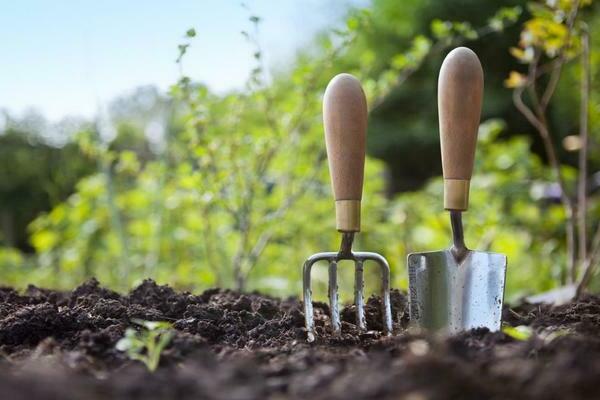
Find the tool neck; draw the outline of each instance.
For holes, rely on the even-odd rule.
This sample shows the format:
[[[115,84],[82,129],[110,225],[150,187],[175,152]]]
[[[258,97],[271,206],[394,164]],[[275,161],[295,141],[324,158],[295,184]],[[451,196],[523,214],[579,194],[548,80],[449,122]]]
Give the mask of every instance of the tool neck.
[[[352,246],[354,238],[354,232],[343,232],[342,237],[339,254],[337,255],[341,258],[353,258],[352,251]]]
[[[468,249],[465,244],[464,239],[464,233],[462,219],[462,212],[457,210],[450,210],[450,217],[452,230],[453,240],[453,245],[451,251],[455,258],[458,263],[462,262],[468,253]]]

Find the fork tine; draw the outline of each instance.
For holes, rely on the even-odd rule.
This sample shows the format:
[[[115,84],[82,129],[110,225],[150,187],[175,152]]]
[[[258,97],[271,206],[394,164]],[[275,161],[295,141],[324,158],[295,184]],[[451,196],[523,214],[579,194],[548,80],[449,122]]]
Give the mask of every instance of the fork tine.
[[[359,330],[366,330],[366,325],[364,303],[364,297],[363,293],[364,287],[364,280],[363,273],[364,269],[362,260],[357,260],[355,263],[355,289],[354,298],[356,309],[356,320]]]
[[[304,308],[305,324],[307,331],[307,338],[308,342],[312,342],[315,340],[314,329],[314,320],[312,299],[311,280],[311,269],[316,260],[309,259],[308,258],[304,264],[303,271],[303,302]]]
[[[339,335],[341,332],[341,327],[339,311],[338,300],[337,270],[337,261],[333,260],[329,262],[329,298],[331,317],[331,322],[334,335]]]
[[[391,335],[393,330],[392,316],[390,296],[390,268],[386,259],[379,254],[370,252],[359,252],[355,253],[356,260],[357,259],[363,262],[368,260],[376,262],[380,268],[382,287],[381,298],[382,296],[382,308],[383,324],[385,335]]]
[[[303,297],[305,321],[308,342],[314,342],[316,338],[312,299],[311,282],[311,271],[314,264],[320,261],[327,261],[328,265],[329,299],[331,326],[334,335],[341,335],[341,327],[337,275],[338,260],[353,260],[355,268],[355,283],[354,298],[357,309],[356,317],[358,329],[366,330],[365,306],[364,297],[364,261],[374,261],[379,265],[382,279],[382,303],[383,325],[385,334],[390,335],[393,327],[392,320],[390,294],[390,268],[385,258],[377,253],[365,252],[342,254],[338,252],[324,252],[315,254],[308,258],[303,265]]]
[[[384,330],[387,335],[391,335],[393,329],[392,322],[392,317],[390,295],[390,268],[386,260],[382,256],[378,261],[381,268],[382,280],[382,301],[384,324]]]

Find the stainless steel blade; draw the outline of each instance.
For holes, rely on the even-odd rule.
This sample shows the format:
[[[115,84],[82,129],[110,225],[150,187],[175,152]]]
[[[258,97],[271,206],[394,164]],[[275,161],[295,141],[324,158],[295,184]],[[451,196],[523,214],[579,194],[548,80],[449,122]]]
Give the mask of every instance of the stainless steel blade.
[[[436,252],[413,253],[408,256],[410,303],[410,317],[413,324],[431,331],[439,331],[449,334],[484,326],[492,331],[500,331],[507,262],[505,255],[496,253],[469,251],[464,259],[458,264],[450,249]]]

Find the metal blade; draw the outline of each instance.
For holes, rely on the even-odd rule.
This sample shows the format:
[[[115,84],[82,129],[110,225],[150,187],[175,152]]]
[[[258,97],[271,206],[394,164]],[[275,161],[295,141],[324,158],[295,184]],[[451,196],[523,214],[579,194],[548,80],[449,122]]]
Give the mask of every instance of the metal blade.
[[[431,331],[439,331],[450,334],[481,327],[485,327],[493,331],[500,331],[507,261],[505,255],[496,253],[469,251],[465,258],[459,264],[449,249],[442,251],[410,254],[408,257],[411,323]]]

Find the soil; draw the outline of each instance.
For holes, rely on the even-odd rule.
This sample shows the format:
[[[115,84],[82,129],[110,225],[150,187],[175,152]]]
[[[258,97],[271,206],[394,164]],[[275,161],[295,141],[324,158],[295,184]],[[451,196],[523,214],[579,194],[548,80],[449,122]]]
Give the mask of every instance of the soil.
[[[148,280],[125,296],[103,288],[94,279],[70,292],[56,292],[30,286],[23,294],[9,288],[0,288],[0,399],[7,399],[400,399],[600,399],[600,297],[588,296],[577,302],[557,307],[526,304],[504,310],[504,321],[512,326],[527,325],[535,332],[526,340],[517,340],[502,333],[477,330],[448,338],[432,336],[407,329],[406,299],[399,291],[392,292],[395,335],[386,338],[376,331],[381,328],[378,298],[368,300],[367,320],[370,332],[362,333],[355,330],[352,306],[342,312],[344,335],[333,338],[328,332],[327,304],[315,303],[318,340],[307,344],[301,303],[294,298],[282,300],[257,294],[242,294],[227,290],[213,289],[198,295],[177,292]],[[163,351],[159,368],[153,373],[115,348],[116,343],[135,319],[172,322],[175,333],[170,345]]]

